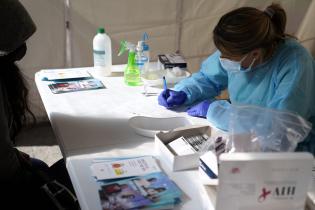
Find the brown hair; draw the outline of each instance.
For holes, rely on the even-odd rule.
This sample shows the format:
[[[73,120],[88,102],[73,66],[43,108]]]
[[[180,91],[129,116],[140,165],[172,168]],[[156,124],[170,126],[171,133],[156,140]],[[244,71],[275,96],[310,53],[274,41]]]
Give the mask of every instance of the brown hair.
[[[5,56],[0,56],[0,84],[4,92],[0,94],[3,94],[4,102],[4,108],[8,113],[8,126],[10,130],[10,136],[12,141],[15,142],[17,135],[19,134],[23,127],[29,126],[35,124],[36,120],[35,116],[32,112],[29,107],[28,101],[28,97],[29,91],[24,78],[19,68],[15,63],[16,60],[20,60],[26,53],[26,45],[24,44],[14,51],[9,54]]]
[[[220,52],[226,55],[234,56],[246,54],[254,49],[263,48],[268,55],[274,46],[286,37],[285,31],[286,21],[286,14],[283,8],[278,4],[273,3],[263,11],[250,7],[243,7],[232,11],[221,17],[213,32],[213,37],[214,43]]]

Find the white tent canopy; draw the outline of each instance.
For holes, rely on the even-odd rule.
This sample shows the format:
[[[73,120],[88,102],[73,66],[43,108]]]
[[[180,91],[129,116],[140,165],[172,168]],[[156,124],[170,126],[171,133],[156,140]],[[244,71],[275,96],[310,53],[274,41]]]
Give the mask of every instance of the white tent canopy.
[[[114,64],[126,63],[127,56],[117,57],[119,41],[126,40],[136,43],[141,37],[143,32],[147,32],[149,36],[150,51],[152,60],[156,60],[158,54],[179,51],[188,61],[189,70],[193,72],[198,71],[201,61],[214,51],[215,47],[212,41],[212,30],[222,15],[233,9],[244,6],[250,6],[263,9],[274,1],[247,0],[129,0],[31,0],[21,0],[32,16],[38,28],[36,33],[28,42],[28,51],[27,55],[20,65],[30,82],[32,107],[38,119],[47,119],[34,83],[34,73],[45,68],[79,67],[92,65],[92,40],[98,27],[105,27],[106,31],[112,39]],[[302,44],[315,55],[315,28],[312,22],[315,18],[315,2],[311,0],[282,0],[277,2],[281,4],[287,12],[288,17],[287,32],[298,37]]]

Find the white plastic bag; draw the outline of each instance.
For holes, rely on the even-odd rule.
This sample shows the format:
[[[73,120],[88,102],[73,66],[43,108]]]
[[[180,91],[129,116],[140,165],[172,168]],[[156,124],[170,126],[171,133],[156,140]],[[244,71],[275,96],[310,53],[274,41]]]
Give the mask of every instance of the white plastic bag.
[[[229,129],[229,139],[227,143],[227,146],[231,152],[293,152],[299,142],[303,141],[307,136],[312,128],[310,123],[300,116],[292,113],[272,109],[249,105],[241,106],[232,105],[230,114]]]

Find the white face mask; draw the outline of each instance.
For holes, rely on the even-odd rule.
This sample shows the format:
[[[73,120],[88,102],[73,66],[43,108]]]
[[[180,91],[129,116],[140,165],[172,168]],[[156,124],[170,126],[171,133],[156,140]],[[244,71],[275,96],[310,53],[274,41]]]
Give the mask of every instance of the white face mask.
[[[245,69],[243,68],[242,68],[241,64],[247,56],[249,54],[247,54],[239,61],[234,61],[224,58],[219,58],[221,65],[226,71],[235,72],[233,73],[242,72],[247,72],[251,70],[252,66],[254,63],[256,59],[255,57],[249,67]]]

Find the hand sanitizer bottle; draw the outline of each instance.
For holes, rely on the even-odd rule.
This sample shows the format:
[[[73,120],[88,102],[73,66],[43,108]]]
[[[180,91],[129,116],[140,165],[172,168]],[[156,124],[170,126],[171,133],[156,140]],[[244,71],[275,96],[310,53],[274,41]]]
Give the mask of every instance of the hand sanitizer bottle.
[[[97,33],[94,37],[93,40],[93,48],[94,68],[92,72],[91,72],[93,76],[99,77],[108,76],[111,74],[112,60],[111,40],[110,38],[105,32],[104,28],[98,28]]]

